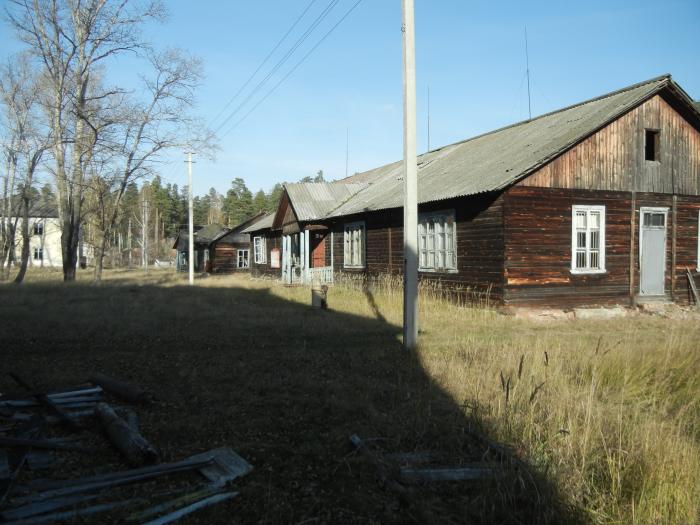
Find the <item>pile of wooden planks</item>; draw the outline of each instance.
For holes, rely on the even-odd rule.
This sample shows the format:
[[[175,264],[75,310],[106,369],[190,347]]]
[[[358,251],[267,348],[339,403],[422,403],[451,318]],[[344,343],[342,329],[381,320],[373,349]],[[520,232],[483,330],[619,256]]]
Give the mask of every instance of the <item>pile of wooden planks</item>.
[[[18,393],[0,395],[0,522],[15,525],[27,525],[82,520],[89,516],[119,512],[131,512],[123,521],[130,523],[164,524],[173,522],[199,509],[231,499],[239,493],[229,490],[230,482],[251,472],[252,466],[230,448],[218,448],[178,461],[161,463],[158,449],[144,437],[139,429],[138,417],[133,405],[147,406],[151,398],[145,390],[101,374],[92,375],[88,384],[67,388],[46,390],[38,388],[16,374],[9,374],[22,390]],[[37,478],[35,474],[54,471],[65,474],[67,464],[78,455],[82,458],[97,459],[104,451],[101,442],[118,452],[130,469],[106,471],[100,474],[70,478]],[[148,488],[138,497],[125,493],[126,488],[135,484],[148,484]],[[132,407],[108,403],[109,397],[128,402]]]

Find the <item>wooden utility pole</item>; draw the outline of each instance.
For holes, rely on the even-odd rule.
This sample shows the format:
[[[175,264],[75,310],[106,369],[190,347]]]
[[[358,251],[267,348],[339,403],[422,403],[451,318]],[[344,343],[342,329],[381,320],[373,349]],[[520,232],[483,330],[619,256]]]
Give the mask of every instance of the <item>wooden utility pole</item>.
[[[418,268],[417,237],[417,168],[416,145],[416,86],[415,51],[414,0],[403,0],[403,19],[402,30],[403,34],[404,120],[404,279],[403,345],[405,349],[410,350],[416,348],[418,332],[418,299],[417,272]]]
[[[193,204],[192,170],[192,151],[187,152],[188,158],[187,162],[188,164],[188,262],[189,284],[194,285],[194,266],[195,262],[194,245]]]

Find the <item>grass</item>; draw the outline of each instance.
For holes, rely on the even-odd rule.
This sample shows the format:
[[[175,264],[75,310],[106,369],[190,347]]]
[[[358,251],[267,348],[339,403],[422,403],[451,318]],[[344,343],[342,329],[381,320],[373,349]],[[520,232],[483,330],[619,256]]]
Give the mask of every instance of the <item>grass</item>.
[[[18,370],[44,385],[74,383],[96,369],[152,387],[159,403],[141,417],[144,431],[172,459],[225,444],[233,447],[257,467],[241,484],[241,498],[204,512],[192,523],[328,523],[433,521],[437,522],[568,523],[576,520],[604,524],[697,523],[700,518],[700,324],[697,319],[669,319],[647,315],[607,321],[534,322],[504,317],[485,305],[474,308],[447,301],[439,289],[424,288],[420,308],[421,324],[420,349],[410,354],[400,351],[401,294],[395,280],[364,282],[349,280],[329,290],[330,312],[310,310],[308,290],[240,276],[199,278],[195,290],[185,287],[183,277],[159,270],[146,276],[136,272],[111,271],[102,285],[58,283],[54,272],[33,273],[24,287],[0,286],[1,389],[8,386],[5,371]],[[443,450],[455,461],[479,459],[484,447],[470,435],[476,429],[509,447],[532,468],[532,478],[522,475],[514,483],[488,487],[459,484],[414,489],[412,505],[402,505],[392,493],[377,486],[374,468],[346,444],[349,434],[383,438],[376,446],[388,451]]]

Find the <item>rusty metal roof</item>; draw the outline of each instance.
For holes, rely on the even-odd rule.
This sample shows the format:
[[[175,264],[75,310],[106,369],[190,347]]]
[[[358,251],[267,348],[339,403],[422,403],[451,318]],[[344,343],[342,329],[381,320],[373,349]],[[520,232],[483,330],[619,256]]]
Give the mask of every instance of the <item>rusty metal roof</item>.
[[[691,101],[668,74],[575,105],[428,152],[418,157],[418,201],[423,203],[503,189],[530,174],[579,142],[663,89],[670,88],[680,96]],[[298,196],[312,218],[336,217],[369,211],[399,207],[403,206],[403,161],[398,161],[348,178],[344,180],[354,186],[360,185],[364,187],[347,198],[339,198],[335,207],[328,209],[328,197],[324,195],[323,205],[314,210],[311,199],[317,194],[311,184],[305,184],[303,190],[289,193],[296,211]]]

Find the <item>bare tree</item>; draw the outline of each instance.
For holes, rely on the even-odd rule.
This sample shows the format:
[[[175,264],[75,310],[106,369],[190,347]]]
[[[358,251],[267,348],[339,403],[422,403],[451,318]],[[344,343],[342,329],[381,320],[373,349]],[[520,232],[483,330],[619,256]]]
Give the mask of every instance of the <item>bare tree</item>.
[[[49,142],[46,131],[41,125],[38,117],[40,102],[40,82],[24,55],[11,58],[0,74],[0,100],[2,104],[6,131],[9,135],[10,146],[6,155],[10,168],[4,188],[8,188],[4,198],[3,216],[3,226],[8,234],[6,238],[7,244],[3,243],[3,260],[6,264],[2,273],[5,280],[9,275],[9,271],[13,256],[17,224],[21,214],[21,226],[22,246],[19,272],[15,279],[16,283],[22,283],[28,265],[30,244],[29,225],[30,198],[34,180],[34,175]]]
[[[141,99],[122,104],[123,110],[117,124],[118,132],[113,132],[120,140],[115,149],[115,160],[114,169],[106,170],[99,184],[100,194],[98,198],[102,214],[97,222],[100,232],[95,258],[95,280],[101,279],[104,256],[115,227],[120,219],[121,202],[128,185],[135,180],[148,177],[153,174],[163,152],[169,149],[182,146],[186,137],[191,135],[198,126],[198,122],[191,114],[194,104],[194,91],[202,77],[201,61],[178,50],[168,50],[161,53],[149,53],[148,57],[153,70],[152,78],[144,78],[141,92],[147,95]]]
[[[58,194],[59,213],[62,225],[62,248],[64,280],[70,281],[75,279],[87,171],[93,159],[95,148],[101,138],[97,124],[91,121],[91,105],[96,100],[107,97],[111,93],[98,91],[96,78],[99,65],[114,55],[130,51],[140,51],[146,48],[141,39],[140,28],[147,20],[163,16],[162,5],[158,0],[141,1],[135,0],[11,0],[7,12],[8,19],[22,41],[26,43],[39,60],[45,73],[50,90],[47,109],[53,140],[51,150]]]

